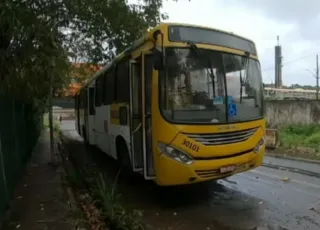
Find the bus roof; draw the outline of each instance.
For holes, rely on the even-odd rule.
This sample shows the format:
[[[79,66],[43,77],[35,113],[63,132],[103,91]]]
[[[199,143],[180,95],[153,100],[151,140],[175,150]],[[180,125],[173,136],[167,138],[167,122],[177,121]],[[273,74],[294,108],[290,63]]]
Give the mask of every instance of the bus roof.
[[[218,29],[211,27],[204,26],[195,24],[179,23],[173,22],[169,22],[167,23],[161,23],[160,26],[162,25],[165,26],[181,26],[192,27],[205,29],[210,30],[212,30],[227,34],[241,38],[254,43],[253,40],[247,38],[239,35],[232,32],[228,32],[220,29]]]
[[[255,43],[253,41],[247,38],[238,35],[233,33],[234,32],[228,32],[221,30],[209,27],[194,24],[180,23],[171,22],[167,22],[165,23],[161,23],[153,28],[149,31],[146,32],[138,39],[121,53],[116,56],[113,60],[106,65],[100,70],[94,74],[94,76],[85,83],[79,90],[76,94],[78,94],[82,89],[86,87],[96,79],[100,74],[104,72],[118,60],[125,56],[129,53],[136,48],[140,46],[146,41],[153,39],[153,37],[152,36],[155,30],[167,28],[169,26],[182,26],[198,28],[217,31],[244,39],[253,43]]]

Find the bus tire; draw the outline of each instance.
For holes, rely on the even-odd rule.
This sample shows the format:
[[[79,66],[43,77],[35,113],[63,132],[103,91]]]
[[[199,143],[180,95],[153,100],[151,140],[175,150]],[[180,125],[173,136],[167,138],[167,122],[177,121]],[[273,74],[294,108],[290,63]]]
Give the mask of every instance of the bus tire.
[[[120,136],[116,138],[116,142],[117,158],[118,163],[121,169],[123,169],[126,171],[132,171],[131,163],[129,155],[129,151],[127,147],[125,140],[121,137]]]

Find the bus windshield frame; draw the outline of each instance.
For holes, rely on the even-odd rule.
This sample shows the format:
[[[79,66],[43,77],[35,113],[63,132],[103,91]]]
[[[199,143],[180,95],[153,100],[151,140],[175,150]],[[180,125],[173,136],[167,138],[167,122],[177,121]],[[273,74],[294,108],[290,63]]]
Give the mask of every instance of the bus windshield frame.
[[[206,49],[199,49],[199,54],[195,54],[189,47],[167,47],[165,50],[165,68],[159,72],[159,108],[163,118],[170,123],[179,124],[225,124],[247,122],[262,119],[264,118],[264,110],[263,87],[260,65],[259,61],[255,59],[245,57],[235,54]],[[233,109],[235,114],[229,113]]]
[[[231,48],[244,51],[252,54],[257,55],[255,44],[249,40],[236,35],[230,34],[220,31],[211,29],[201,28],[189,26],[168,26],[168,40],[171,42],[190,42],[200,44],[207,44],[214,45]]]

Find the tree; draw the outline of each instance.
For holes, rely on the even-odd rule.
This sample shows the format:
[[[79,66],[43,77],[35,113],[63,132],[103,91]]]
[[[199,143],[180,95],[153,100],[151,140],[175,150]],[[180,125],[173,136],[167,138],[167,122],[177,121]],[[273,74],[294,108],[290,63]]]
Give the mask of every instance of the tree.
[[[125,0],[35,0],[23,1],[7,0],[0,2],[0,83],[0,93],[14,94],[14,97],[33,103],[42,108],[45,106],[49,93],[52,75],[55,90],[61,89],[70,82],[70,61],[82,61],[94,64],[104,64],[111,60],[115,55],[131,44],[149,28],[155,25],[167,16],[159,12],[162,5],[162,0],[146,0],[140,1],[136,4],[130,4]]]
[[[67,82],[67,78],[69,71],[69,65],[67,53],[63,44],[63,35],[59,29],[58,24],[67,19],[67,14],[63,14],[65,9],[58,1],[46,1],[42,0],[34,1],[18,1],[9,0],[0,3],[1,12],[0,13],[0,62],[1,66],[0,73],[0,93],[5,94],[10,94],[15,98],[35,105],[43,109],[48,97],[51,81],[51,76],[54,76],[54,88],[59,88]]]
[[[109,0],[105,1],[97,0],[84,0],[80,1],[74,0],[71,4],[70,13],[71,11],[74,19],[71,24],[70,28],[66,34],[68,38],[70,56],[76,61],[80,60],[85,62],[98,63],[104,64],[108,62],[118,53],[122,51],[142,35],[147,29],[156,25],[162,19],[167,18],[167,15],[159,13],[162,5],[162,0],[146,0],[137,4],[128,4],[126,0]]]

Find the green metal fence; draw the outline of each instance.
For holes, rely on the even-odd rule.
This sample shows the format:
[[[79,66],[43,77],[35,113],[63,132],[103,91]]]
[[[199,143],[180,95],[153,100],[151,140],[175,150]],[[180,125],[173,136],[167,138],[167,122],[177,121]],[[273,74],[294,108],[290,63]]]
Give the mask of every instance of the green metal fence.
[[[9,202],[12,198],[16,185],[22,174],[24,167],[30,156],[33,148],[40,134],[43,122],[41,118],[36,118],[32,106],[15,100],[11,98],[0,95],[0,220],[1,220]]]

